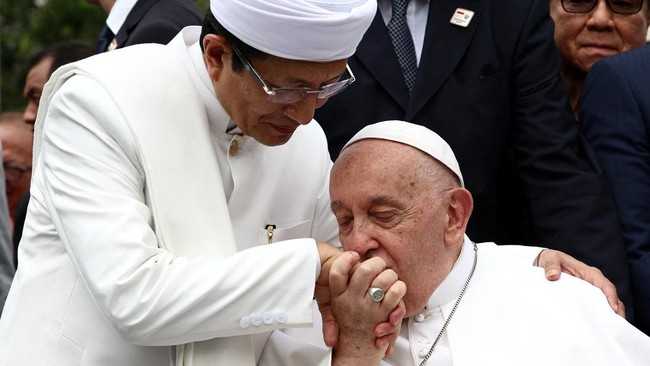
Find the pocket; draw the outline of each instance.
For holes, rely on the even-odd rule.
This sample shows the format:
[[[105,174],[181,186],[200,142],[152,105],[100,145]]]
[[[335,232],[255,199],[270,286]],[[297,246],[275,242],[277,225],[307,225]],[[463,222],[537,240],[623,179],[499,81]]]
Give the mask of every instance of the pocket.
[[[311,226],[312,220],[303,220],[301,221],[294,222],[287,224],[274,224],[270,221],[268,225],[274,225],[275,227],[261,229],[259,235],[259,242],[265,244],[269,244],[269,238],[271,243],[275,243],[280,241],[303,238],[308,238],[312,237],[311,232]]]

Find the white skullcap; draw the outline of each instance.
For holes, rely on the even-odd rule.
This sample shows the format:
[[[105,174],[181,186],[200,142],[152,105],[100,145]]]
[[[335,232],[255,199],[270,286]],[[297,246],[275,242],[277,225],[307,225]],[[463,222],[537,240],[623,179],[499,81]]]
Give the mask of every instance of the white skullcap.
[[[434,132],[424,126],[402,121],[393,120],[380,122],[366,126],[351,138],[342,149],[344,149],[358,141],[366,139],[380,139],[398,142],[415,148],[427,154],[445,166],[458,178],[460,185],[464,187],[464,181],[456,158],[451,148],[444,139]]]
[[[377,7],[376,0],[210,0],[210,10],[222,26],[246,44],[266,53],[286,59],[325,62],[344,59],[353,55],[364,34],[373,20]]]

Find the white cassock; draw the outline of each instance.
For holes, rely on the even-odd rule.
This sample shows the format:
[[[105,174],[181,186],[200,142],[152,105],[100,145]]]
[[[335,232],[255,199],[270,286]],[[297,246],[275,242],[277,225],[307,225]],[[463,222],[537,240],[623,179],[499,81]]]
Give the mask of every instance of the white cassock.
[[[320,264],[314,239],[331,242],[337,237],[337,226],[329,207],[328,181],[331,164],[324,134],[316,121],[299,128],[287,144],[269,148],[228,128],[233,125],[214,95],[198,46],[200,27],[187,27],[168,45],[140,45],[97,56],[59,70],[49,82],[39,111],[38,140],[29,208],[19,255],[20,265],[0,321],[0,365],[30,365],[155,366],[168,365],[175,358],[173,345],[215,338],[244,340],[242,348],[224,347],[225,360],[245,359],[267,365],[316,364],[328,353],[303,353],[309,347],[261,359],[264,349],[284,340],[283,336],[269,337],[281,328],[311,326],[314,315],[313,288]],[[175,256],[160,243],[173,241],[174,226],[195,225],[206,232],[185,232],[187,240],[203,241],[210,231],[233,231],[236,255]],[[224,192],[232,228],[221,226],[207,207]],[[266,225],[276,225],[269,246]],[[221,242],[204,243],[220,253]],[[147,155],[144,146],[153,145],[158,153]],[[137,122],[127,118],[138,114],[146,117]],[[167,119],[177,119],[176,127],[162,122]],[[171,224],[162,225],[158,218],[167,218]],[[153,183],[147,179],[153,174],[158,180]],[[154,134],[162,141],[149,141]],[[236,361],[221,364],[243,364]]]
[[[477,267],[467,290],[441,339],[425,364],[429,366],[521,365],[612,366],[650,366],[650,339],[612,311],[600,290],[583,281],[566,274],[557,282],[547,281],[541,268],[531,266],[531,262],[538,250],[529,247],[499,246],[492,243],[480,243],[478,247]],[[396,342],[394,354],[381,364],[403,366],[420,365],[449,315],[471,270],[474,259],[473,243],[466,237],[461,254],[451,272],[431,297],[425,311],[404,322],[401,333]]]

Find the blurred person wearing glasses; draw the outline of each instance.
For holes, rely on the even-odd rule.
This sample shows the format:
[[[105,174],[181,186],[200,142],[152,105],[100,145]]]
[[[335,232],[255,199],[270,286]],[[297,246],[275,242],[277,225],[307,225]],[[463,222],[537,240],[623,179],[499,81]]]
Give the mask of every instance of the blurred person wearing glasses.
[[[647,0],[550,0],[550,13],[555,23],[555,40],[563,59],[562,73],[569,89],[570,101],[574,112],[578,113],[580,109],[579,101],[586,75],[597,61],[645,45],[650,13]]]

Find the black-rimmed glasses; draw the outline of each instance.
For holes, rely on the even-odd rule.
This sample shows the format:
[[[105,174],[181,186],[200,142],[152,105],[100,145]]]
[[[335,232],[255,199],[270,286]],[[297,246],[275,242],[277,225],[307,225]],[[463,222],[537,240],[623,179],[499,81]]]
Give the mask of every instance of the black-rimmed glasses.
[[[247,70],[258,82],[271,102],[281,104],[288,104],[295,103],[311,95],[315,95],[321,104],[329,98],[339,93],[355,82],[355,78],[350,68],[346,64],[346,70],[350,77],[322,86],[317,89],[308,88],[306,87],[294,88],[274,87],[269,85],[241,52],[234,46],[232,48],[234,52],[241,61]]]
[[[625,15],[630,15],[638,13],[642,9],[644,0],[605,0],[608,7],[614,13]],[[600,0],[562,0],[561,3],[564,10],[569,13],[589,13],[595,8]]]

